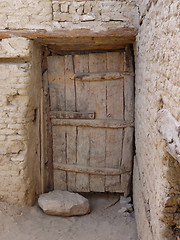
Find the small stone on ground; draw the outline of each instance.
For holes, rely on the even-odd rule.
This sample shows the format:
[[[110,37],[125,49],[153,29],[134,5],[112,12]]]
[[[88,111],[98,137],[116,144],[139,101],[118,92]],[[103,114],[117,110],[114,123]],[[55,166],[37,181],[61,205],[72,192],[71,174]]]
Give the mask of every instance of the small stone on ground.
[[[40,207],[45,213],[49,215],[62,216],[68,217],[71,216],[76,216],[88,214],[90,211],[89,200],[80,195],[76,193],[72,193],[67,191],[55,190],[54,191],[40,195],[39,200],[38,198],[38,203]]]

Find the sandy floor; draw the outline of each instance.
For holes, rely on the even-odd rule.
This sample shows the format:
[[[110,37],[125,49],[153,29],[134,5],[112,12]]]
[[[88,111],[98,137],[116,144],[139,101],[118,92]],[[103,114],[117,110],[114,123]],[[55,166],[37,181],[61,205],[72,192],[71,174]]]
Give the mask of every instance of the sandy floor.
[[[91,213],[85,216],[65,218],[61,217],[47,216],[41,211],[37,205],[30,208],[22,208],[13,206],[6,203],[0,202],[0,240],[74,240],[137,240],[136,226],[133,214],[132,212],[130,216],[125,217],[117,211],[120,209],[119,202],[113,206],[105,208],[115,202],[118,197],[117,195],[92,194],[87,196],[90,202],[91,208]]]

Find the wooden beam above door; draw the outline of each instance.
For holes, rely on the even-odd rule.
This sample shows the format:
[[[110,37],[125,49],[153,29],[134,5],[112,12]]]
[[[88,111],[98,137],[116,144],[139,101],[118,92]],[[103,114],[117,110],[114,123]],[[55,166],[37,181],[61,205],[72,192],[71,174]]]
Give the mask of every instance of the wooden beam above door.
[[[19,30],[0,30],[0,39],[15,37],[23,37],[34,40],[38,42],[42,45],[48,46],[53,51],[67,51],[100,50],[114,50],[119,49],[123,47],[128,44],[132,44],[136,38],[136,32],[134,28],[120,28],[118,29],[113,29],[105,31],[94,32],[89,29],[64,30],[56,30],[52,31],[40,30],[25,30],[27,29]]]

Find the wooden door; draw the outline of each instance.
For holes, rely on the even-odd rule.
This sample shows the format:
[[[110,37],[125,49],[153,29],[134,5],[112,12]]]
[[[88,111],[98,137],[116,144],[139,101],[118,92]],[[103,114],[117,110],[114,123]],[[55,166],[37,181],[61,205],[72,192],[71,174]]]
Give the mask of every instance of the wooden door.
[[[133,152],[134,112],[134,78],[132,61],[132,57],[128,47],[115,52],[95,53],[72,54],[61,56],[48,56],[48,76],[50,99],[50,115],[52,127],[53,151],[53,163],[54,189],[59,189],[80,192],[122,192],[128,195],[131,178]]]

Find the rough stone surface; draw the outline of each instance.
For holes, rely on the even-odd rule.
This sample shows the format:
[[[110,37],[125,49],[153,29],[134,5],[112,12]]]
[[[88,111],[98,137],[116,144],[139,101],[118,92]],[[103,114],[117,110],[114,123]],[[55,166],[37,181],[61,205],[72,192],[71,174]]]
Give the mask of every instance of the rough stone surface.
[[[66,217],[73,216],[84,215],[90,212],[89,200],[80,195],[76,193],[72,193],[67,191],[55,190],[54,191],[40,195],[39,200],[38,198],[38,203],[45,213],[49,215],[66,216]]]

